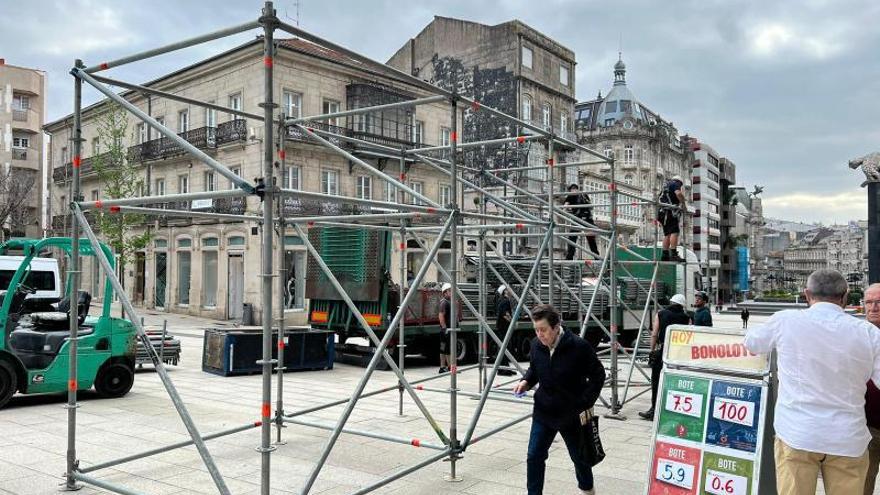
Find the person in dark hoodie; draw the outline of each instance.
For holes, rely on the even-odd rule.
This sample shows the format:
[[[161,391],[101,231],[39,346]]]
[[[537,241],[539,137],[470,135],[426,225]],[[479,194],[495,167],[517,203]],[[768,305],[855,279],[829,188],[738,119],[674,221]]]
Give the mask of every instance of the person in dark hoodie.
[[[651,377],[651,406],[649,410],[637,413],[645,420],[653,420],[657,398],[658,387],[663,364],[662,355],[667,327],[673,324],[686,325],[690,323],[690,318],[684,309],[687,303],[685,296],[681,294],[676,294],[670,298],[670,303],[667,308],[660,311],[654,316],[653,327],[650,343],[651,351],[649,362],[652,370]]]
[[[536,306],[531,312],[536,335],[530,351],[530,367],[523,379],[514,388],[514,394],[522,394],[540,384],[535,394],[532,424],[527,456],[527,489],[529,495],[542,495],[546,464],[550,447],[557,434],[561,434],[574,466],[579,489],[583,495],[594,495],[594,482],[591,467],[579,454],[580,428],[579,414],[592,408],[598,397],[605,381],[605,369],[590,344],[575,334],[562,328],[560,315],[550,304]]]

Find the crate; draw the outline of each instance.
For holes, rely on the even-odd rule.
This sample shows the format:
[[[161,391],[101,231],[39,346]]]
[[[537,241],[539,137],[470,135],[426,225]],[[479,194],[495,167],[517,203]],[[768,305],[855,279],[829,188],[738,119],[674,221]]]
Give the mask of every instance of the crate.
[[[262,359],[262,329],[254,327],[248,328],[239,327],[231,329],[221,328],[206,329],[203,345],[202,367],[203,371],[224,376],[257,374],[262,372],[262,367],[256,362]],[[333,332],[322,330],[313,330],[306,327],[299,327],[292,329],[285,329],[284,371],[318,370],[332,369],[335,356],[335,338]],[[278,358],[277,341],[278,330],[274,330],[272,339],[273,359]]]

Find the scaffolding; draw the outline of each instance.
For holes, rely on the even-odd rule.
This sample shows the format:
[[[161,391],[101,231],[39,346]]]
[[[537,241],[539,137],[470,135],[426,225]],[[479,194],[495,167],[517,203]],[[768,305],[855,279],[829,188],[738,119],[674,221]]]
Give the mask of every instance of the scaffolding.
[[[204,442],[211,439],[260,428],[261,493],[269,495],[271,453],[284,444],[282,429],[287,423],[327,430],[331,433],[300,493],[309,494],[342,432],[435,450],[430,456],[355,492],[368,493],[435,462],[449,460],[449,480],[458,480],[457,464],[469,446],[532,417],[526,413],[477,433],[482,412],[489,400],[530,404],[527,400],[511,398],[496,379],[505,355],[517,371],[523,371],[510,349],[512,337],[530,302],[568,303],[577,308],[579,332],[584,337],[591,322],[601,329],[609,344],[598,352],[609,368],[608,394],[599,398],[608,409],[608,417],[622,419],[621,407],[648,390],[629,395],[631,389],[651,384],[642,362],[646,354],[643,341],[649,330],[648,316],[657,306],[658,258],[642,256],[619,244],[618,207],[621,197],[633,204],[656,206],[656,200],[618,192],[614,159],[536,125],[504,113],[451,90],[443,89],[283,22],[276,17],[272,2],[266,2],[258,20],[90,67],[76,59],[73,69],[74,92],[72,200],[70,206],[73,253],[68,274],[73,292],[80,287],[80,242],[99,242],[85,214],[90,211],[209,218],[248,222],[261,228],[262,386],[260,420],[206,435],[199,430],[144,330],[142,321],[101,249],[94,251],[145,348],[191,439],[83,468],[76,451],[77,400],[77,316],[71,312],[70,341],[66,490],[76,490],[84,483],[126,495],[135,491],[91,476],[92,472],[194,444],[220,494],[231,493]],[[432,264],[451,284],[452,315],[465,305],[478,323],[478,363],[460,367],[457,358],[459,322],[449,327],[450,371],[414,381],[405,375],[404,315],[418,290],[407,290],[383,336],[375,331],[310,240],[306,230],[315,225],[388,231],[399,235],[401,249],[399,276],[403,287],[407,244],[410,239],[427,254],[409,287],[419,286]],[[283,249],[276,260],[272,249],[290,227],[299,236],[314,261],[376,349],[350,397],[303,409],[287,409],[284,400],[284,304],[273,299],[273,278],[279,278],[278,297],[283,298]],[[83,82],[94,88],[235,185],[236,190],[86,201],[81,194],[82,106]],[[96,75],[101,71],[254,29],[262,29],[264,93],[262,116]],[[275,46],[274,35],[279,30],[333,50],[430,95],[418,98],[369,100],[375,105],[293,119],[278,113],[273,93]],[[263,126],[263,176],[252,183],[245,180],[106,86],[118,86],[259,121]],[[398,202],[380,201],[276,187],[274,164],[285,165],[287,138],[292,133],[305,137],[378,177],[396,190]],[[417,105],[448,103],[451,140],[447,146],[397,147],[337,132],[321,123],[342,117],[381,114],[412,116]],[[359,400],[398,390],[401,416],[406,395],[424,417],[438,440],[429,442],[349,427],[347,423]],[[557,175],[566,168],[609,165],[608,191],[585,193],[604,195],[608,201],[580,207],[608,208],[610,221],[607,229],[582,220],[570,206],[560,205]],[[534,141],[547,148],[545,164],[500,169],[485,162],[463,165],[458,159],[465,151],[500,145],[528,145]],[[209,198],[243,198],[256,196],[262,203],[262,214],[225,214],[156,208],[143,205]],[[517,129],[519,135],[469,142],[458,137],[460,107],[485,113]],[[409,163],[414,160],[451,178],[451,202],[443,205],[408,186],[403,179]],[[515,290],[510,332],[499,336],[487,320],[487,291],[489,276]],[[363,212],[334,215],[286,216],[283,202],[287,200],[317,200],[364,208]],[[476,305],[467,296],[459,283],[460,250],[466,240],[477,241],[478,293]],[[493,238],[539,240],[532,260],[523,261],[509,259]],[[420,397],[420,391],[449,394],[449,428],[445,431]],[[362,146],[365,155],[399,161],[399,176],[392,175],[339,146],[342,141]],[[618,274],[629,274],[645,297],[640,307],[632,307],[619,296]],[[628,312],[640,322],[635,343],[626,349],[617,342],[622,312]],[[372,375],[382,362],[396,375],[398,385],[366,391]],[[344,410],[333,425],[304,419],[304,414],[342,405]],[[544,191],[529,191],[515,176],[535,170],[545,171]],[[472,370],[480,373],[477,393],[460,390],[457,375]],[[478,399],[474,412],[460,431],[458,397]],[[578,241],[586,236],[601,237],[606,255],[597,257]],[[629,265],[651,264],[653,277],[647,284],[632,276]],[[556,246],[573,246],[585,256],[572,261],[556,259]],[[577,152],[587,158],[560,163],[560,147]],[[447,239],[451,250],[449,266],[442,265],[436,254]],[[463,197],[466,192],[479,197],[477,212],[465,209]],[[584,297],[584,276],[596,279],[588,299]],[[448,378],[449,388],[425,387],[424,383]],[[399,338],[396,360],[388,350],[393,338]],[[272,407],[273,370],[277,372],[275,411]],[[492,359],[487,350],[490,341],[500,350]],[[631,260],[618,260],[618,248],[630,254]],[[493,195],[491,188],[503,188],[512,195]],[[608,322],[596,315],[608,308]],[[273,344],[278,350],[278,359],[272,359]],[[273,342],[273,327],[278,329],[277,341]],[[405,203],[405,194],[417,201]],[[490,202],[498,212],[488,212]]]

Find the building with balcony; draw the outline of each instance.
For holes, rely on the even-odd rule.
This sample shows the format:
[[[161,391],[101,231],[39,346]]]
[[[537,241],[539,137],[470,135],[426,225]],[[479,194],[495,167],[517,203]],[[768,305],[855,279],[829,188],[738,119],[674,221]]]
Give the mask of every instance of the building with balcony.
[[[601,93],[593,100],[577,103],[575,109],[575,126],[578,142],[616,159],[616,180],[634,188],[637,196],[652,200],[657,198],[666,180],[678,174],[684,179],[686,187],[690,186],[690,161],[691,152],[673,124],[665,120],[637,99],[626,83],[626,66],[622,60],[618,60],[613,69],[613,86],[604,98]],[[656,209],[653,205],[637,206],[642,221],[628,236],[628,241],[637,244],[649,245],[654,242]],[[607,181],[610,166],[593,166],[584,168],[600,173]],[[622,202],[638,201],[634,198],[621,198]]]
[[[828,238],[835,234],[834,230],[828,228],[820,227],[806,233],[803,238],[787,247],[783,253],[783,259],[784,279],[788,288],[796,290],[803,290],[806,286],[807,279],[814,270],[829,268],[828,251]]]
[[[44,122],[46,86],[46,73],[40,70],[6,64],[4,59],[0,59],[0,131],[3,137],[3,143],[0,147],[0,201],[7,205],[21,205],[0,210],[8,213],[0,221],[2,231],[0,237],[43,237],[42,221],[43,185],[42,177],[43,163],[43,133],[41,129]]]
[[[158,216],[147,218],[140,229],[153,233],[148,247],[135,254],[132,265],[124,269],[124,282],[134,301],[144,307],[221,319],[241,319],[243,304],[253,304],[256,319],[261,320],[260,290],[261,238],[258,227],[228,220]],[[274,60],[275,99],[284,115],[297,118],[429,96],[425,91],[347,56],[301,39],[278,40],[278,52]],[[249,179],[263,176],[262,124],[219,111],[129,91],[122,96],[181,137],[231,169],[236,174]],[[263,40],[259,38],[147,83],[148,87],[252,113],[260,113],[263,99]],[[287,135],[285,168],[275,170],[276,183],[286,188],[394,202],[399,201],[398,191],[381,178],[291,128]],[[189,155],[175,143],[130,115],[127,160],[140,166],[147,196],[232,189],[231,182]],[[443,102],[307,124],[311,127],[398,149],[438,145],[450,134],[451,106]],[[70,231],[65,208],[71,197],[71,115],[45,125],[52,137],[52,225],[56,235]],[[301,239],[289,227],[275,249],[283,249],[285,288],[283,300],[289,322],[305,323],[306,250]],[[104,152],[96,126],[97,117],[107,106],[106,100],[83,109],[82,194],[85,200],[105,198],[93,160]],[[450,201],[450,178],[421,163],[408,161],[403,173],[410,187],[445,204]],[[152,205],[160,208],[240,214],[257,214],[262,206],[257,197],[229,199],[210,199]],[[353,205],[285,197],[281,205],[285,216],[359,212]],[[389,156],[370,148],[333,137],[329,140],[398,178],[399,155]],[[98,268],[87,259],[83,268],[84,288],[101,297]],[[423,262],[418,249],[408,249],[407,268],[416,272]],[[439,281],[432,266],[425,281]],[[401,253],[396,248],[391,257],[395,267]],[[439,256],[449,256],[445,245]],[[403,201],[415,201],[405,194]]]

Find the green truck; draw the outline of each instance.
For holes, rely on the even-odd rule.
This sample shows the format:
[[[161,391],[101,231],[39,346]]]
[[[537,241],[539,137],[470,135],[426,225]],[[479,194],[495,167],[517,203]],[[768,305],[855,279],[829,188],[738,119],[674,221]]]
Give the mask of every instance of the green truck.
[[[136,329],[129,320],[111,317],[112,288],[109,279],[106,280],[102,307],[99,316],[88,316],[92,296],[83,291],[73,296],[70,280],[65,283],[64,297],[58,301],[35,297],[43,288],[33,286],[40,277],[31,277],[33,260],[48,254],[69,259],[72,253],[72,239],[60,237],[39,239],[16,239],[0,244],[0,255],[17,254],[22,255],[22,261],[8,281],[0,309],[0,408],[6,405],[16,392],[23,394],[59,393],[68,391],[69,341],[69,311],[76,311],[79,321],[77,390],[84,390],[93,387],[102,397],[119,397],[127,394],[133,385],[136,345]],[[87,239],[81,239],[79,246],[80,256],[95,256],[93,248]],[[100,244],[100,248],[112,264],[114,257],[106,245]]]
[[[309,230],[309,239],[381,340],[402,299],[398,266],[392,266],[392,236],[390,232],[336,227],[315,227]],[[331,330],[337,335],[337,359],[361,364],[373,354],[374,346],[316,263],[310,259],[307,270],[306,296],[309,300],[309,322],[312,327]],[[438,315],[441,295],[438,283],[428,283],[412,290],[418,291],[406,311],[404,321],[404,340],[407,355],[419,354],[437,360],[440,334]],[[635,263],[626,266],[632,276],[618,269],[618,285],[621,295],[634,312],[619,308],[621,343],[626,346],[632,345],[637,334],[641,318],[636,316],[643,308],[653,270],[653,264]],[[590,269],[569,266],[555,268],[575,293],[561,289],[555,297],[555,304],[561,312],[566,326],[578,330],[583,317],[583,308],[577,300],[589,303],[596,285],[596,277],[590,278]],[[664,304],[688,276],[689,289],[699,282],[697,263],[679,264],[663,263],[658,270],[658,297]],[[478,321],[463,303],[457,354],[460,362],[474,362],[478,353]],[[524,280],[532,266],[526,258],[507,257],[510,268],[495,257],[487,257],[488,261],[503,279],[511,283],[517,294],[521,289],[510,267]],[[463,282],[458,284],[474,308],[478,308],[479,286],[474,282],[478,258],[467,251],[463,257]],[[524,311],[510,344],[510,351],[520,360],[528,360],[533,331]],[[501,281],[491,270],[487,270],[487,319],[494,327],[496,292]],[[596,296],[592,312],[608,328],[610,311],[608,307],[608,289],[604,285]],[[618,256],[623,262],[652,257],[650,247],[618,250]],[[596,345],[608,338],[592,318],[587,327],[588,338]],[[389,352],[395,357],[399,339],[396,335],[390,342]],[[541,293],[546,294],[546,271],[542,279]]]

